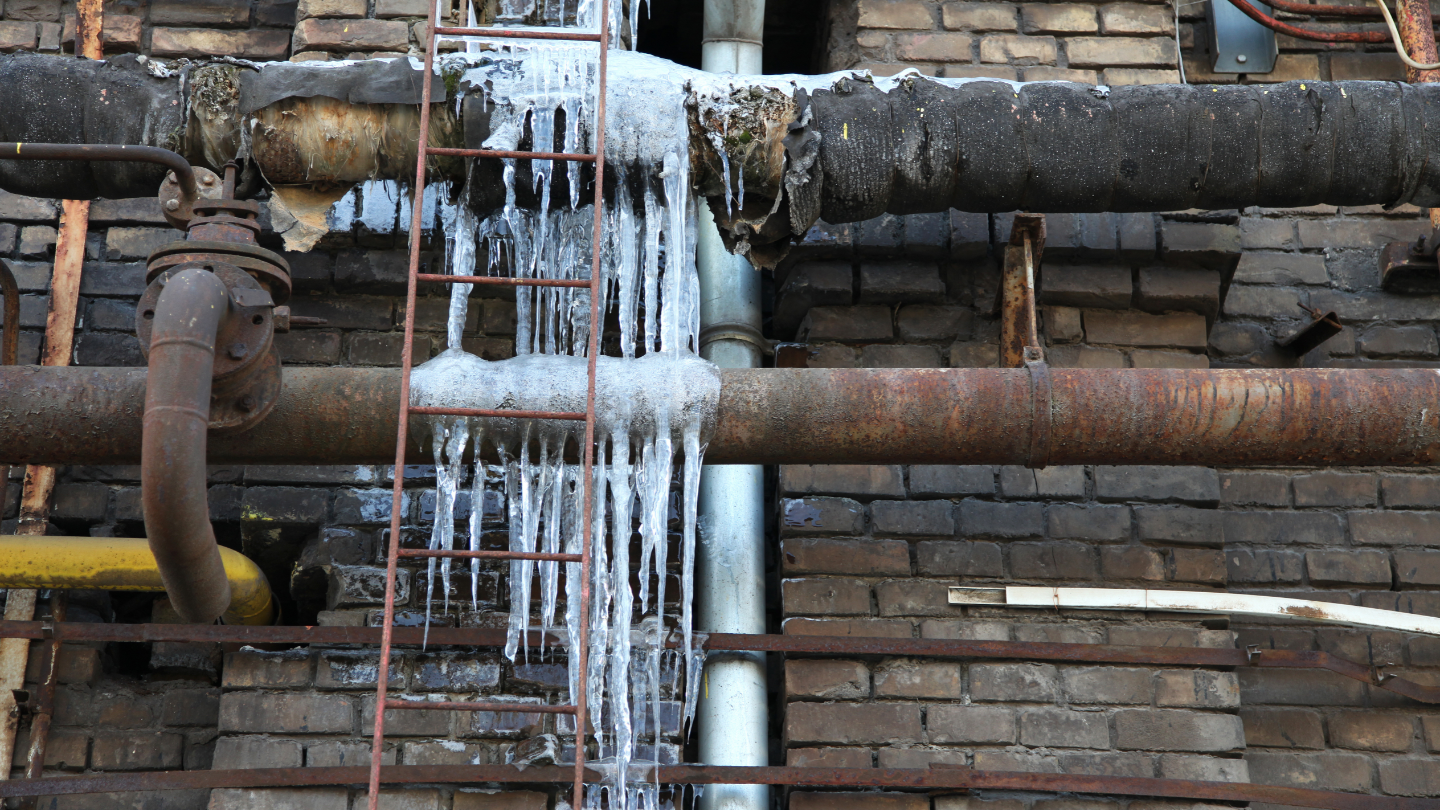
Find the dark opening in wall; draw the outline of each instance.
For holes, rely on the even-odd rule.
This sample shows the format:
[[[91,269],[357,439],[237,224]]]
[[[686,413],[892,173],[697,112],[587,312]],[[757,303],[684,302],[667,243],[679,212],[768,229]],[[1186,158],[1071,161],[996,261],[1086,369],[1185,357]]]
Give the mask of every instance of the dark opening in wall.
[[[766,0],[763,58],[764,73],[816,73],[822,62],[819,44],[825,9],[825,0]],[[701,42],[703,34],[703,1],[697,0],[680,3],[657,2],[643,3],[639,14],[638,37],[639,51],[661,57],[695,69],[701,67]]]

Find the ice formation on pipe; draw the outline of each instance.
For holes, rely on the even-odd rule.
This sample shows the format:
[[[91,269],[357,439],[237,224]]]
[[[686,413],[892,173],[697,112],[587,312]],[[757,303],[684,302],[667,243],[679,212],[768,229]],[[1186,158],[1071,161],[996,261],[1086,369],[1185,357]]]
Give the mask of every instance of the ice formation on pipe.
[[[585,693],[600,755],[592,766],[608,775],[602,787],[587,792],[588,808],[660,808],[659,786],[625,780],[642,736],[652,737],[652,757],[660,762],[663,729],[674,726],[672,701],[679,703],[682,729],[694,709],[702,660],[692,627],[697,498],[702,458],[719,398],[719,372],[695,354],[698,344],[698,281],[694,267],[696,202],[691,188],[682,92],[654,98],[644,119],[610,127],[622,134],[605,149],[616,189],[606,202],[601,246],[602,310],[619,323],[613,356],[597,357],[596,436],[588,672],[577,672],[578,656],[568,658],[570,695]],[[510,550],[579,553],[583,542],[584,484],[577,457],[585,426],[577,421],[438,417],[430,419],[437,475],[437,507],[430,548],[480,547],[487,468],[474,449],[494,450],[501,460]],[[586,401],[589,346],[590,300],[586,289],[517,287],[517,358],[490,363],[463,351],[462,341],[471,284],[451,286],[446,352],[413,370],[413,405],[583,412]],[[449,273],[459,275],[512,275],[529,278],[589,279],[591,271],[593,213],[576,164],[568,165],[570,198],[551,205],[551,161],[532,161],[538,208],[530,211],[516,204],[516,160],[504,161],[505,206],[483,218],[464,205],[442,207]],[[595,49],[546,44],[533,46],[505,45],[477,87],[491,106],[491,148],[517,149],[527,134],[538,150],[558,140],[566,153],[592,150]],[[580,564],[543,561],[511,561],[507,657],[522,653],[524,633],[563,625],[573,651],[580,644]],[[673,491],[678,480],[679,615],[666,615]],[[455,501],[466,476],[466,450],[474,454],[469,473],[473,497],[467,537],[455,538]],[[449,559],[430,562],[430,575],[449,583]],[[672,137],[655,139],[655,122],[664,122]],[[630,558],[637,522],[639,560]],[[480,564],[471,560],[472,598]],[[558,616],[563,577],[564,616]],[[679,648],[665,649],[673,633]]]

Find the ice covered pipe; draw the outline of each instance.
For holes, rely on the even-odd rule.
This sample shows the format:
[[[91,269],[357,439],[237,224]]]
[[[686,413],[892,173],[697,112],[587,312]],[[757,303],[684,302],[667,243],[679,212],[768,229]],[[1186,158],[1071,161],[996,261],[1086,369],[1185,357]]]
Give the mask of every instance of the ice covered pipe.
[[[818,218],[838,222],[940,210],[1069,212],[1166,210],[1328,204],[1440,204],[1440,86],[1373,82],[1292,82],[1280,85],[1099,87],[1057,82],[933,79],[908,73],[882,79],[848,72],[819,76],[743,76],[708,74],[640,54],[617,52],[611,57],[607,160],[653,163],[655,148],[687,141],[696,188],[709,199],[731,246],[765,265]],[[406,58],[345,63],[214,64],[182,71],[133,55],[102,62],[17,54],[0,61],[0,103],[16,113],[0,120],[0,140],[143,144],[174,148],[198,164],[215,166],[237,155],[251,160],[252,180],[278,184],[322,185],[405,175],[414,162],[421,79],[418,62]],[[534,147],[535,109],[558,111],[537,140],[588,146],[588,109],[580,102],[591,67],[575,52],[551,48],[444,57],[431,79],[437,103],[429,143],[438,146]],[[0,165],[0,187],[18,193],[49,196],[151,195],[160,177],[150,166],[39,163]],[[498,183],[472,183],[476,208],[499,207]],[[464,174],[463,159],[441,157],[431,167],[436,176]],[[556,187],[590,183],[589,171],[555,172]],[[556,73],[575,79],[564,87],[528,81],[527,74]],[[528,161],[518,161],[516,188],[530,189]],[[502,171],[494,160],[481,162],[480,177]],[[515,203],[534,206],[539,198],[522,191]],[[71,106],[50,103],[56,96],[80,100]],[[571,195],[551,194],[553,206]]]

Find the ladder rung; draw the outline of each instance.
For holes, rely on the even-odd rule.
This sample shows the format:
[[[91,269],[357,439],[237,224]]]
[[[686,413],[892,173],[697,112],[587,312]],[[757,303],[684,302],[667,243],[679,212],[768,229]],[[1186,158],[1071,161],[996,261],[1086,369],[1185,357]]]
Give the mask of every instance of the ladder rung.
[[[467,283],[480,285],[557,287],[589,289],[592,283],[588,280],[572,280],[477,276],[468,276],[422,273],[416,275],[418,282]]]
[[[496,38],[574,41],[593,42],[601,42],[601,33],[550,31],[530,29],[436,27],[434,33],[436,37],[465,36]]]
[[[570,562],[583,562],[582,554],[533,552],[523,552],[503,550],[464,550],[401,549],[397,555],[401,557],[437,558],[465,558]]]
[[[573,714],[577,711],[574,705],[523,704],[494,702],[473,702],[457,701],[447,702],[413,701],[386,699],[385,704],[386,709],[421,710],[486,711],[492,712],[562,714]]]
[[[432,147],[426,147],[426,155],[463,157],[513,158],[520,159],[567,161],[582,162],[594,162],[597,157],[593,154],[553,152],[513,151],[481,149]]]
[[[514,418],[523,419],[544,419],[582,421],[587,420],[587,414],[583,412],[555,412],[502,409],[480,409],[476,408],[411,406],[408,410],[411,414],[445,416]]]

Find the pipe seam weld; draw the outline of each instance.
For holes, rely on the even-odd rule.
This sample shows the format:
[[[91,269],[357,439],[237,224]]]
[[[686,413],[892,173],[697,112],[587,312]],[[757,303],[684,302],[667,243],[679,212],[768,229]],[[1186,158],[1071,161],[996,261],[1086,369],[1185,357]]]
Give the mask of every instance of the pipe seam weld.
[[[214,348],[214,342],[207,342],[199,338],[179,336],[173,336],[169,337],[157,337],[152,339],[150,346],[152,350],[157,346],[180,345],[186,345],[202,349],[208,352],[213,352]]]
[[[1031,389],[1031,432],[1026,467],[1032,469],[1043,469],[1048,465],[1050,456],[1052,424],[1052,380],[1049,366],[1043,358],[1043,352],[1033,347],[1026,347],[1025,354]]]
[[[177,405],[153,405],[146,408],[144,422],[150,422],[152,414],[157,417],[166,412],[173,412],[191,416],[199,421],[209,424],[209,414],[189,407]]]

